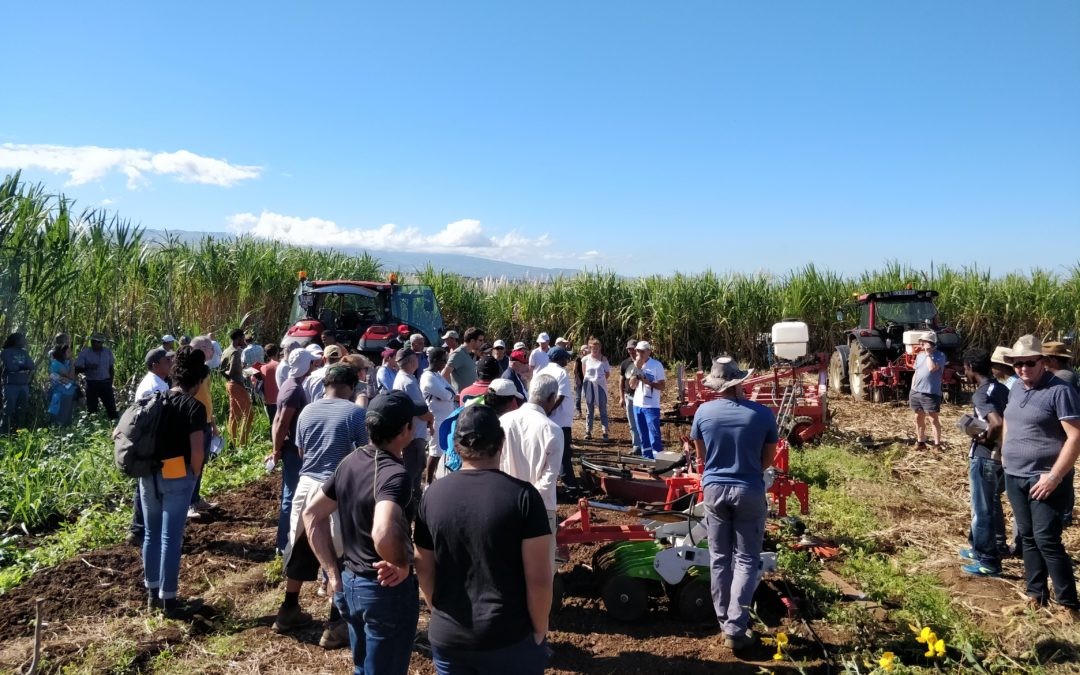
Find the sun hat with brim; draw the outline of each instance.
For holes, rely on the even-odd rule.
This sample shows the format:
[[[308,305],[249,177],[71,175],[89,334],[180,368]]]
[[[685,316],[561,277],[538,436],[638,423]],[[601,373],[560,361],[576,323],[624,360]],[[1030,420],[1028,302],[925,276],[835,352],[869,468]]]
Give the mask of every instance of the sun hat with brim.
[[[514,384],[510,380],[502,378],[496,378],[489,383],[488,391],[494,395],[503,397],[512,396],[520,399],[524,399],[524,397]]]
[[[1015,359],[1023,359],[1029,357],[1043,357],[1041,340],[1033,335],[1029,334],[1022,336],[1015,342],[1008,355],[1005,356],[1006,363],[1011,365]]]
[[[289,355],[287,362],[289,367],[288,377],[293,378],[298,378],[307,375],[313,362],[315,357],[310,352],[305,349],[294,349]]]
[[[95,332],[91,334],[90,339],[91,342],[99,342],[104,343],[107,339],[106,335],[101,332]]]
[[[1003,346],[996,346],[990,358],[991,363],[1002,365],[1010,365],[1006,359],[1010,352],[1010,348]]]
[[[932,331],[925,331],[919,336],[919,341],[925,341],[933,344],[937,344],[938,340],[936,333]]]
[[[635,348],[636,351],[646,351],[653,352],[653,346],[649,342],[645,341],[640,341],[636,343]]]
[[[536,340],[537,344],[549,343],[551,342],[550,335],[546,332],[541,332],[538,336]]]
[[[514,343],[513,349],[514,351],[521,350],[525,350],[527,349],[527,345],[523,342],[518,342]]]
[[[703,386],[718,392],[722,392],[743,382],[753,373],[753,369],[742,370],[737,362],[732,357],[725,356],[714,359],[710,372],[703,380]]]
[[[1054,341],[1044,343],[1042,347],[1042,354],[1045,356],[1055,357],[1065,359],[1071,359],[1072,355],[1065,344],[1066,343]]]

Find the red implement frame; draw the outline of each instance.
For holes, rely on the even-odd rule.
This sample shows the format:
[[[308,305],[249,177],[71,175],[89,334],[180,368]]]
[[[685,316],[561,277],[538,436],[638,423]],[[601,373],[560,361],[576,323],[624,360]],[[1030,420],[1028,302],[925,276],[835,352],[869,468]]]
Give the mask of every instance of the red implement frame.
[[[909,374],[914,371],[916,359],[922,348],[916,344],[912,353],[905,352],[892,362],[875,370],[871,374],[871,387],[878,388],[894,389],[898,391],[905,389],[910,385],[910,380],[905,378],[905,374]],[[943,370],[942,377],[943,386],[955,385],[959,383],[957,371],[953,366],[947,364]]]
[[[583,498],[578,501],[578,511],[561,522],[556,535],[556,542],[559,547],[574,544],[593,543],[617,541],[648,541],[655,537],[641,524],[627,525],[593,525],[591,521],[588,500]]]

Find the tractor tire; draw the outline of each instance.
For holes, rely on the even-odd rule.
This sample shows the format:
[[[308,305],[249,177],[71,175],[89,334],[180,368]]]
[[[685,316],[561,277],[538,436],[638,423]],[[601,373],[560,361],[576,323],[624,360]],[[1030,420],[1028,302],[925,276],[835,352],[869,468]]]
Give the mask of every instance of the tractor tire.
[[[605,583],[601,591],[601,597],[606,610],[615,619],[622,622],[634,622],[644,617],[648,610],[649,604],[649,594],[645,585],[640,579],[620,574],[612,577]]]
[[[872,392],[872,374],[879,366],[878,361],[874,354],[865,348],[856,340],[851,343],[848,371],[850,392],[853,399],[857,401],[868,401]]]
[[[835,394],[845,394],[849,392],[849,384],[845,372],[843,355],[838,349],[834,349],[829,361],[828,374],[828,385],[829,391]]]
[[[681,585],[676,593],[675,602],[680,616],[685,620],[692,623],[716,622],[716,615],[714,610],[709,578],[703,576],[699,576],[688,580]]]

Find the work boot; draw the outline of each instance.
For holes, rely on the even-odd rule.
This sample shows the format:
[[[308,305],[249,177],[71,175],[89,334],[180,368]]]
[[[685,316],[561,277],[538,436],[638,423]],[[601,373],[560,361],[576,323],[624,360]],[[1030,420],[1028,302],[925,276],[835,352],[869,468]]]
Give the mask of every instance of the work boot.
[[[280,607],[273,625],[273,631],[281,633],[288,632],[304,626],[310,623],[312,619],[311,615],[301,610],[299,604],[288,607],[284,606]]]
[[[327,625],[322,634],[319,642],[319,646],[327,650],[350,646],[350,639],[348,626],[344,620],[337,620]]]
[[[753,635],[749,630],[748,632],[738,635],[724,635],[724,646],[737,652],[744,650],[756,643]]]
[[[136,547],[141,547],[143,543],[144,537],[139,535],[134,532],[129,531],[125,537],[125,543],[131,546]]]

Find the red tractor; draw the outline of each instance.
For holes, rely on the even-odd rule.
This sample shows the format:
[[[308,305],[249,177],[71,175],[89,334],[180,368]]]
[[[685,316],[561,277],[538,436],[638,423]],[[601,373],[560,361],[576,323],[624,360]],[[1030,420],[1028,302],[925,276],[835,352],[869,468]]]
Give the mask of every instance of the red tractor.
[[[430,345],[440,345],[443,322],[437,301],[431,288],[425,285],[399,284],[395,273],[386,281],[365,281],[343,280],[309,281],[302,271],[290,318],[290,325],[283,340],[297,340],[302,346],[318,340],[324,330],[334,330],[340,342],[379,361],[378,355],[397,334],[399,326],[407,326],[409,333],[422,333]]]
[[[937,335],[937,346],[950,360],[943,373],[943,392],[947,398],[954,401],[959,391],[960,381],[955,364],[960,346],[960,336],[955,330],[940,323],[934,300],[938,295],[937,291],[907,289],[863,294],[857,298],[859,325],[844,332],[844,342],[836,347],[831,355],[828,370],[828,388],[835,394],[850,393],[855,400],[883,402],[889,398],[899,399],[906,396],[910,387],[916,358],[920,350],[918,339],[930,331]],[[837,318],[844,319],[842,311]]]

